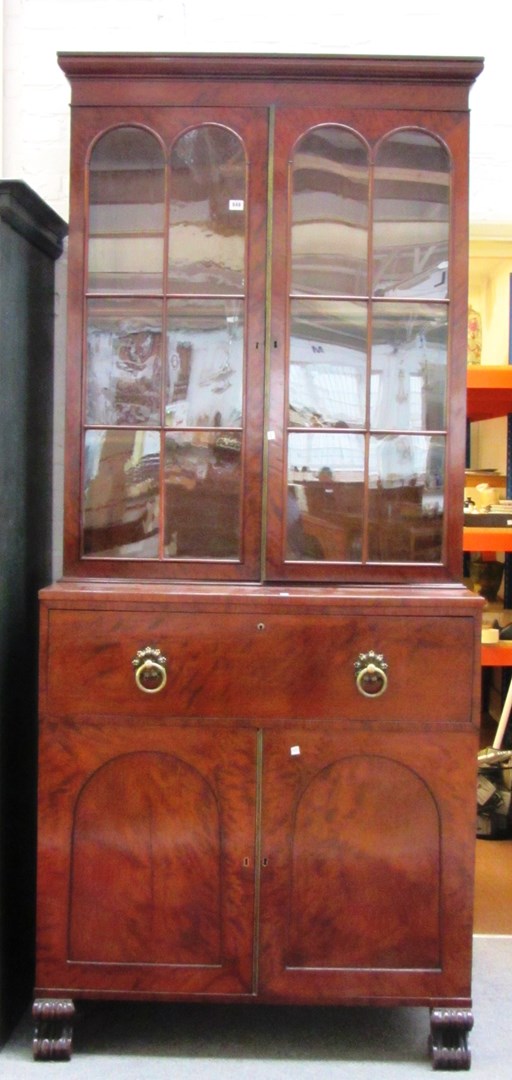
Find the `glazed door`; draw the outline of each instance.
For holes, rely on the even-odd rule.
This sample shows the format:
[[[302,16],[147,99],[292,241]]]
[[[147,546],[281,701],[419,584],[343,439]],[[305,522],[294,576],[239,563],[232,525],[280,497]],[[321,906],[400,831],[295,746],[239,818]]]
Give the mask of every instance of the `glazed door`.
[[[302,729],[264,734],[262,869],[259,988],[265,997],[314,1003],[371,999],[422,998],[467,995],[470,976],[468,965],[457,953],[460,931],[471,932],[472,901],[466,862],[474,844],[463,793],[471,790],[473,735],[396,731],[380,734],[323,733]]]
[[[71,289],[77,294],[71,310],[68,441],[66,564],[94,576],[251,580],[260,579],[262,456],[264,397],[266,227],[268,110],[204,107],[198,108],[130,109],[128,121],[120,122],[118,110],[98,109],[81,113],[74,158],[77,162],[72,189]]]
[[[42,735],[39,856],[38,983],[47,992],[60,988],[124,994],[251,994],[253,985],[254,874],[256,755],[254,732],[230,732],[228,737],[218,731],[117,722],[107,723],[46,723]]]
[[[270,579],[372,581],[443,579],[450,561],[448,535],[460,526],[459,505],[445,503],[446,476],[460,476],[463,465],[457,409],[464,404],[465,386],[452,372],[448,401],[448,348],[460,340],[460,299],[452,286],[452,241],[459,182],[449,146],[457,136],[452,119],[436,118],[436,131],[425,130],[425,116],[409,112],[301,108],[276,110],[274,142],[274,193],[272,227],[272,304],[270,346],[269,486],[266,576]]]
[[[461,345],[461,315],[466,318],[463,291],[452,291],[452,237],[464,228],[465,183],[453,166],[458,135],[452,116],[439,115],[433,133],[424,129],[424,114],[330,108],[199,108],[130,109],[130,121],[120,125],[117,110],[82,110],[74,158],[85,162],[73,185],[72,286],[82,279],[85,298],[72,305],[66,563],[69,572],[108,576],[217,580],[396,581],[458,578],[461,522],[457,498],[465,459],[458,414],[465,401],[464,378],[451,371],[448,395],[448,353]],[[85,212],[89,227],[84,242],[81,225]]]

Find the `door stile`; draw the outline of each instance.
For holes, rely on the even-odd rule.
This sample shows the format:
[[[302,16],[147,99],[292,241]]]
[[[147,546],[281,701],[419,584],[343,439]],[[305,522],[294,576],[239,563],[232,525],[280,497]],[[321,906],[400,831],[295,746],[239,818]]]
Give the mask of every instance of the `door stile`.
[[[268,131],[267,222],[265,273],[265,311],[263,316],[264,330],[264,403],[261,521],[261,546],[260,563],[261,581],[266,579],[268,504],[269,444],[271,440],[270,422],[271,418],[270,384],[271,362],[272,320],[272,259],[274,214],[274,150],[275,128],[275,105],[270,105],[269,110]]]
[[[263,852],[262,841],[262,790],[263,768],[263,732],[261,728],[256,734],[256,767],[255,790],[256,799],[255,808],[255,842],[254,853],[255,862],[254,873],[254,924],[253,947],[253,993],[257,995],[259,986],[259,957],[260,935],[260,922],[261,912],[260,908],[261,878]]]

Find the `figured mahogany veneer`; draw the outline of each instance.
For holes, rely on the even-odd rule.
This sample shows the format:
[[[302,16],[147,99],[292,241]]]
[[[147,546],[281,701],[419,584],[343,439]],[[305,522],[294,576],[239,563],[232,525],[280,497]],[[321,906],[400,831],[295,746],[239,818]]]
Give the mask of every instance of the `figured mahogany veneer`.
[[[84,995],[254,995],[263,1000],[388,1000],[404,995],[411,1001],[468,1000],[469,968],[459,943],[470,930],[473,823],[465,799],[474,778],[479,719],[472,705],[479,666],[473,662],[469,681],[455,676],[457,649],[473,656],[480,603],[456,588],[433,594],[421,589],[407,600],[396,589],[359,597],[356,590],[308,591],[278,602],[274,590],[237,589],[233,597],[165,589],[151,599],[135,586],[122,590],[55,586],[42,594],[42,657],[48,657],[41,701],[41,820],[53,823],[40,837],[39,986],[54,991],[65,984]],[[370,646],[384,653],[390,671],[387,693],[369,700],[357,691],[353,664],[359,651]],[[161,646],[168,663],[168,681],[163,691],[148,695],[136,687],[131,654],[150,643]]]
[[[74,997],[321,1004],[411,1004],[430,1008],[433,1066],[466,1069],[470,1063],[472,902],[480,668],[480,600],[460,585],[466,389],[468,89],[483,65],[476,59],[64,55],[59,60],[73,87],[64,580],[41,593],[40,747],[36,1057],[69,1057]],[[235,188],[217,186],[210,205],[200,151],[181,137],[209,125],[239,140],[222,165]],[[207,335],[239,348],[239,319],[247,334],[233,365],[217,366],[214,407],[186,383]],[[340,420],[323,389],[294,401],[295,349],[304,368],[318,363],[342,390]],[[247,211],[245,263],[211,268],[212,236],[236,250],[243,233],[229,215]],[[154,190],[169,194],[158,231],[152,232],[163,196],[146,194],[139,132],[151,135]],[[154,370],[171,371],[148,395],[138,336],[147,332]],[[120,188],[115,148],[140,147]],[[132,261],[131,225],[151,257],[145,269]],[[228,368],[243,388],[223,414]],[[182,218],[189,166],[198,189]],[[319,213],[324,246],[306,252]],[[409,213],[402,249],[392,224]],[[409,462],[427,446],[420,477]],[[402,411],[410,388],[415,392],[415,412]],[[213,373],[205,367],[194,385],[204,389]],[[318,132],[329,147],[319,167]],[[239,193],[247,165],[247,207]],[[119,142],[102,138],[124,124]],[[166,272],[182,258],[181,278]],[[384,151],[373,199],[377,156]],[[289,164],[299,145],[294,179]]]
[[[342,722],[345,718],[375,721],[375,703],[354,692],[354,661],[369,647],[384,655],[391,672],[390,686],[378,705],[378,721],[397,719],[436,725],[459,721],[471,708],[472,683],[452,679],[455,659],[461,650],[472,653],[474,627],[472,619],[422,615],[388,615],[374,603],[368,605],[368,614],[312,613],[306,607],[290,615],[254,601],[246,613],[216,610],[202,617],[183,609],[180,604],[163,613],[144,610],[117,612],[64,610],[52,611],[49,622],[48,678],[48,712],[55,716],[117,715],[202,718],[237,720],[321,719]],[[137,687],[130,665],[139,648],[155,644],[167,658],[167,686],[149,700]],[[435,671],[435,680],[426,674]]]

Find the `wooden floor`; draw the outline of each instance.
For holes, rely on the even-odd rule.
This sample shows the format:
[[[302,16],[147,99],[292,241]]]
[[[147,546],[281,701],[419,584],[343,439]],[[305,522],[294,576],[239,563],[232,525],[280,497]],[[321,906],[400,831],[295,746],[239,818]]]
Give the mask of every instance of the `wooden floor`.
[[[498,840],[477,839],[476,845],[475,903],[474,912],[474,932],[482,934],[512,934],[512,839]]]
[[[501,840],[488,840],[478,838],[476,842],[475,902],[474,909],[474,932],[482,934],[512,935],[512,838]],[[496,721],[484,710],[481,720],[480,743],[481,748],[492,746],[496,731]]]

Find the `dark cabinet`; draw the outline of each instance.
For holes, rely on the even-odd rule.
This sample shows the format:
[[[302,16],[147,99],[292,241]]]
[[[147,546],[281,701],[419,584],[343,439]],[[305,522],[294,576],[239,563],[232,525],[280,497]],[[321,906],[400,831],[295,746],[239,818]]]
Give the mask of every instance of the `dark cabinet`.
[[[54,331],[55,263],[61,253],[67,225],[28,185],[18,180],[0,181],[0,360],[1,382],[0,405],[0,653],[3,661],[0,677],[0,919],[0,1045],[5,1041],[27,1004],[32,989],[34,956],[37,736],[38,589],[52,580],[51,476],[52,472],[52,375]]]
[[[39,899],[36,1056],[67,1056],[73,998],[125,996],[332,1004],[401,1002],[431,1007],[434,1065],[468,1067],[467,1032],[471,1026],[471,942],[480,603],[459,584],[464,450],[467,168],[467,95],[480,61],[339,58],[71,56],[60,57],[73,86],[72,184],[65,558],[65,578],[41,594],[41,693]]]

